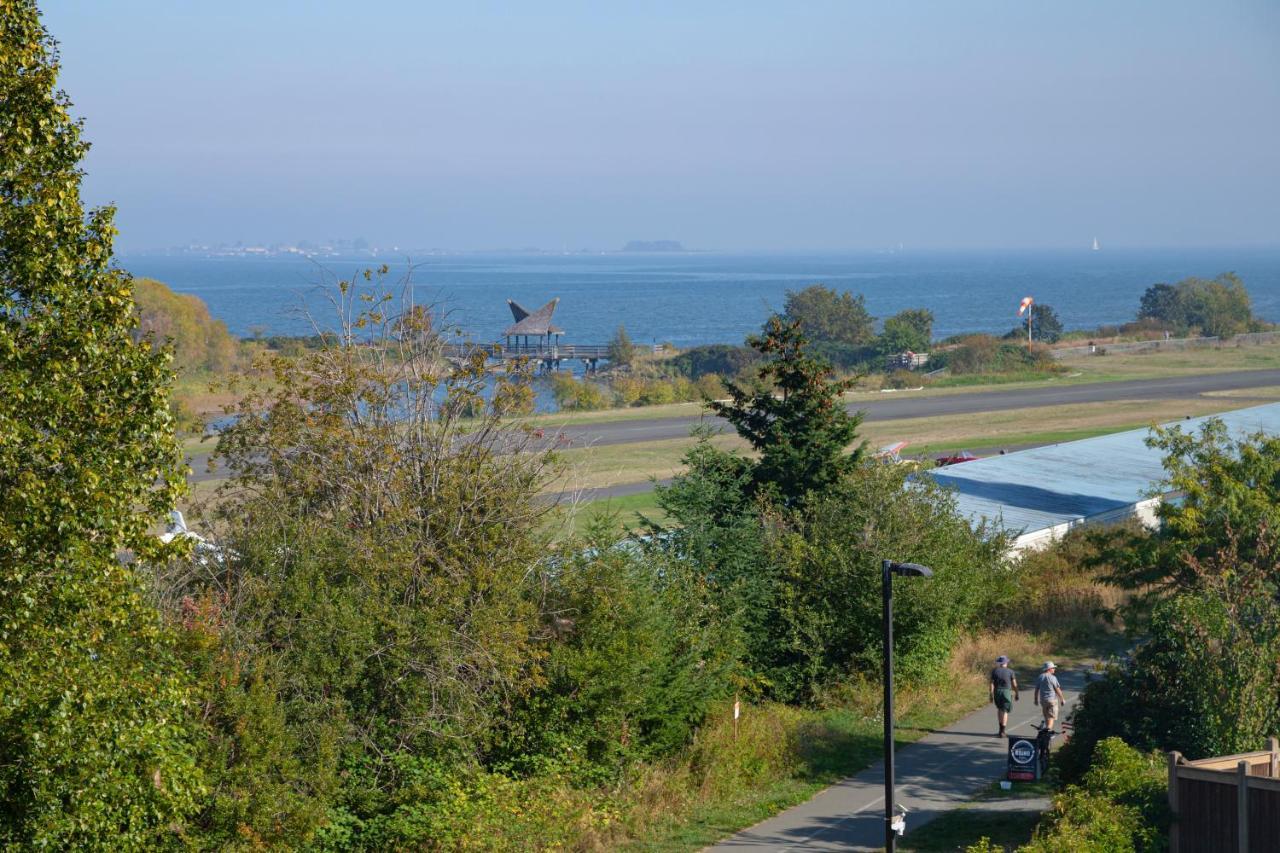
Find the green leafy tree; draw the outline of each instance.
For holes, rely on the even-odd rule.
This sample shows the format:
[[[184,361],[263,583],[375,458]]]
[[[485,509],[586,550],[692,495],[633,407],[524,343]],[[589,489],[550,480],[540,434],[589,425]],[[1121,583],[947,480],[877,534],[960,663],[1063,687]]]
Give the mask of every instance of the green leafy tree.
[[[772,492],[788,504],[801,500],[807,493],[828,487],[859,464],[864,450],[862,443],[850,450],[863,415],[848,413],[840,398],[854,384],[855,379],[833,380],[829,365],[806,354],[806,340],[799,323],[775,315],[768,320],[761,335],[750,338],[748,344],[769,359],[759,370],[760,387],[747,387],[734,383],[728,384],[729,402],[710,402],[711,410],[728,420],[761,456],[752,469],[755,490]]]
[[[636,357],[636,348],[626,331],[625,326],[620,325],[608,346],[608,358],[611,364],[619,366],[630,366]]]
[[[1178,300],[1183,308],[1188,326],[1199,328],[1203,335],[1225,337],[1247,331],[1254,321],[1249,296],[1240,279],[1233,273],[1225,273],[1210,281],[1193,278],[1185,280],[1178,285]]]
[[[1141,298],[1138,319],[1155,321],[1172,329],[1184,329],[1188,325],[1185,308],[1179,300],[1177,287],[1164,283],[1157,283],[1147,288]]]
[[[1145,638],[1124,667],[1113,667],[1104,679],[1088,687],[1076,716],[1075,758],[1068,752],[1068,766],[1076,768],[1098,740],[1116,735],[1141,748],[1177,749],[1192,757],[1240,752],[1254,747],[1280,725],[1280,609],[1280,503],[1280,439],[1265,435],[1231,438],[1220,421],[1211,420],[1196,434],[1176,429],[1156,430],[1148,443],[1165,451],[1166,479],[1157,492],[1182,491],[1181,499],[1161,504],[1159,531],[1110,534],[1101,559],[1114,566],[1107,580],[1140,593],[1123,610],[1129,630]]]
[[[297,847],[327,821],[327,809],[338,787],[337,750],[339,730],[332,719],[311,719],[303,727],[289,717],[290,704],[280,699],[290,675],[273,666],[271,657],[253,658],[226,640],[227,620],[231,602],[225,595],[210,590],[184,598],[173,607],[178,619],[178,655],[192,677],[200,720],[198,761],[208,788],[182,839],[188,847],[211,850],[254,849]],[[185,574],[191,569],[178,561],[170,567]]]
[[[895,640],[901,671],[909,677],[928,678],[945,660],[959,634],[1007,597],[1009,574],[1003,565],[1008,540],[991,530],[974,528],[956,512],[951,494],[930,482],[908,484],[905,467],[861,465],[796,508],[784,509],[752,494],[752,461],[718,449],[703,440],[687,454],[688,471],[659,491],[659,503],[669,516],[668,527],[654,530],[672,551],[700,565],[727,612],[741,627],[748,684],[783,701],[810,701],[825,686],[856,673],[874,673],[880,661],[880,561],[887,556],[928,562],[937,573],[928,583],[904,585],[900,592]]]
[[[1254,750],[1280,723],[1280,700],[1274,686],[1280,682],[1280,607],[1270,596],[1255,596],[1233,602],[1205,589],[1185,593],[1158,603],[1144,624],[1145,640],[1125,666],[1112,666],[1104,678],[1087,686],[1075,715],[1076,731],[1063,762],[1071,772],[1078,772],[1094,743],[1112,735],[1143,749],[1179,750],[1192,759]]]
[[[781,522],[768,524],[766,564],[772,567],[773,601],[758,629],[765,641],[753,646],[756,662],[777,695],[790,700],[810,700],[821,687],[856,673],[874,673],[881,662],[881,561],[887,557],[928,563],[936,574],[927,582],[901,585],[896,594],[895,645],[899,670],[906,679],[927,680],[944,665],[961,631],[977,623],[1007,587],[1003,569],[1007,539],[987,528],[976,529],[956,512],[951,494],[929,481],[908,484],[909,471],[902,466],[861,466]]]
[[[568,767],[579,781],[616,783],[634,762],[659,758],[687,744],[696,726],[703,722],[712,703],[731,691],[739,653],[738,635],[700,565],[661,547],[616,547],[616,527],[603,517],[589,539],[592,547],[569,558],[550,581],[548,608],[559,616],[550,620],[551,645],[543,669],[546,685],[518,704],[508,724],[509,738],[497,755],[502,764],[525,771],[549,759]]]
[[[907,309],[885,320],[881,334],[877,340],[877,348],[882,355],[890,355],[909,351],[919,353],[928,351],[932,338],[933,314],[926,309]]]
[[[201,789],[188,727],[189,693],[169,641],[132,568],[118,558],[128,549],[140,560],[156,558],[161,547],[147,530],[171,508],[184,486],[184,468],[168,411],[169,355],[135,333],[131,279],[112,266],[112,209],[83,210],[79,164],[88,148],[65,94],[57,90],[57,53],[32,1],[0,2],[0,544],[0,846],[17,849],[136,849],[161,845],[195,808]]]
[[[657,500],[667,517],[665,524],[647,523],[653,538],[701,569],[715,591],[725,599],[726,612],[738,615],[747,654],[753,668],[759,673],[773,637],[764,629],[775,610],[778,587],[776,565],[769,560],[766,551],[766,522],[777,514],[766,496],[755,496],[753,462],[739,454],[720,449],[712,443],[713,433],[707,426],[697,431],[698,441],[683,458],[687,471],[675,477],[670,485],[656,487]]]
[[[1266,550],[1269,537],[1280,531],[1280,437],[1263,434],[1233,438],[1222,421],[1210,418],[1195,434],[1175,427],[1154,429],[1146,443],[1164,452],[1166,479],[1153,490],[1153,494],[1180,493],[1180,500],[1160,502],[1157,512],[1161,527],[1154,533],[1130,533],[1108,546],[1102,561],[1112,566],[1108,581],[1138,593],[1127,615],[1133,621],[1154,598],[1167,597],[1202,583],[1202,568],[1229,542],[1246,566],[1254,566],[1260,549]],[[1272,587],[1280,584],[1280,576],[1264,567],[1256,569]],[[1244,578],[1238,566],[1228,574],[1238,581]]]
[[[822,285],[813,285],[799,291],[788,291],[784,305],[783,314],[787,320],[798,324],[805,337],[816,343],[834,343],[857,347],[868,345],[874,340],[874,320],[866,310],[864,296],[854,296],[848,292],[839,293]]]
[[[1204,335],[1225,337],[1247,331],[1257,323],[1252,312],[1251,301],[1242,281],[1233,273],[1225,273],[1210,280],[1193,277],[1185,279],[1174,285],[1154,284],[1143,293],[1138,314],[1139,319],[1151,319],[1182,334],[1198,329]]]

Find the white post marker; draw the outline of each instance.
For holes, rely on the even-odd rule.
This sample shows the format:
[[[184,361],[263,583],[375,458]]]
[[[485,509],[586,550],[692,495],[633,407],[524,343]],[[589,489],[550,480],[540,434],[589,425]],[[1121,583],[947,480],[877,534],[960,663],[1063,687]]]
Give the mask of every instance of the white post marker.
[[[740,704],[739,699],[736,695],[733,707],[733,714],[735,739],[738,737],[738,729],[740,713]]]

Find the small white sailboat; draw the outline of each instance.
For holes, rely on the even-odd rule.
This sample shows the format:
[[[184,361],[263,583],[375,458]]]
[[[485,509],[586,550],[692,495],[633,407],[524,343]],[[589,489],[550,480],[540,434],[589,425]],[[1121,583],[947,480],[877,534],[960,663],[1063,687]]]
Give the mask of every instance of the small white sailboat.
[[[1097,237],[1095,236],[1093,239],[1092,247],[1092,251],[1099,251],[1100,249]]]

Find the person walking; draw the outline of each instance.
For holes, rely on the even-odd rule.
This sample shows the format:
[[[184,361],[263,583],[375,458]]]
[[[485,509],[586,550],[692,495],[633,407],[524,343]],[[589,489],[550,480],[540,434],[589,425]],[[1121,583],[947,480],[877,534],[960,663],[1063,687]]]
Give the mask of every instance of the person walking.
[[[1009,658],[1003,654],[996,658],[996,665],[991,671],[989,683],[989,700],[995,705],[999,729],[995,736],[1000,737],[1005,736],[1008,716],[1013,707],[1013,702],[1020,697],[1016,675],[1009,665]]]
[[[1045,727],[1052,732],[1059,709],[1066,701],[1055,673],[1057,666],[1050,660],[1043,665],[1041,673],[1037,679],[1035,687],[1036,698],[1043,712]]]

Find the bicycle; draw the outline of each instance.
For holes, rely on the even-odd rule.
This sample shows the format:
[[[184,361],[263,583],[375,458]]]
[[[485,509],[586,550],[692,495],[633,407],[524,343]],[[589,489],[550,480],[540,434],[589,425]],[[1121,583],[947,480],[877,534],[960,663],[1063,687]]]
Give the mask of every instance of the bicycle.
[[[1039,777],[1043,778],[1048,769],[1052,739],[1058,736],[1059,732],[1052,730],[1039,723],[1033,723],[1033,728],[1037,729],[1038,733],[1035,740],[1039,770]]]

